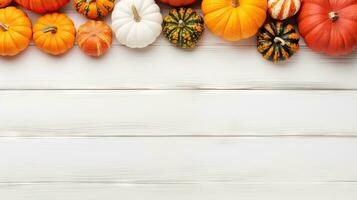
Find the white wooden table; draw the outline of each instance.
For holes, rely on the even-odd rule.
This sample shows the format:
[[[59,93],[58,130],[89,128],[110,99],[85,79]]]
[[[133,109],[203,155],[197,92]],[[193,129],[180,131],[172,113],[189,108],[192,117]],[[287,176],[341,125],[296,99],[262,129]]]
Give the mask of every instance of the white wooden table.
[[[115,42],[109,53],[99,60],[85,56],[77,46],[64,56],[54,57],[46,55],[31,45],[28,50],[15,58],[0,58],[0,200],[115,200],[119,199],[128,200],[188,200],[192,199],[219,200],[223,199],[266,200],[288,199],[293,200],[357,200],[357,53],[341,58],[331,58],[311,52],[303,43],[301,50],[290,62],[276,66],[262,59],[255,46],[255,39],[234,43],[225,42],[207,31],[197,50],[185,51],[172,47],[162,36],[155,44],[144,50],[129,49]],[[72,9],[71,5],[64,9],[75,22],[77,27],[86,20]],[[31,14],[33,21],[39,16]],[[168,7],[163,6],[163,12],[167,12]]]

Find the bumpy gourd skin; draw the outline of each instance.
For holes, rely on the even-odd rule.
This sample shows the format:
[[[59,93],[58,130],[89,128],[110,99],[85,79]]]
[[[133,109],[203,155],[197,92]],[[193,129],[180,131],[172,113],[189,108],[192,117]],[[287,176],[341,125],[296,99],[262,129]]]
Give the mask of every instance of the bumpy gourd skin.
[[[30,20],[24,12],[14,7],[8,7],[6,8],[0,9],[0,56],[14,56],[18,54],[24,50],[29,46],[30,41],[32,37],[32,25]]]
[[[169,13],[164,19],[163,24],[163,33],[166,38],[168,38],[171,43],[180,48],[194,48],[200,39],[204,31],[204,19],[193,9],[180,7],[182,8],[172,9]]]
[[[202,0],[202,11],[204,15],[205,21],[208,29],[216,35],[222,37],[226,40],[231,41],[236,41],[252,37],[256,34],[265,21],[266,17],[266,13],[268,5],[266,0]]]
[[[91,19],[96,19],[104,17],[108,15],[113,10],[114,6],[115,0],[90,0],[92,1],[86,0],[74,0],[73,5],[74,3],[74,6],[77,11],[78,12]]]
[[[272,61],[275,63],[289,59],[292,56],[299,50],[299,43],[300,37],[297,33],[292,25],[285,22],[272,22],[265,25],[260,31],[258,35],[257,45],[258,51],[262,54],[265,59]]]

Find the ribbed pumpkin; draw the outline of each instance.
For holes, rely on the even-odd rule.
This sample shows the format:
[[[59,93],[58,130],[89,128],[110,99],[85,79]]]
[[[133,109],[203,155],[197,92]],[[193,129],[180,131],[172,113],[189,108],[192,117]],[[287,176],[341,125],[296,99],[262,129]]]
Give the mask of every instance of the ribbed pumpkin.
[[[202,0],[202,11],[204,15],[206,24],[209,30],[216,35],[220,36],[229,41],[236,41],[254,36],[258,31],[263,24],[266,18],[267,4],[267,0]]]
[[[197,1],[195,0],[159,0],[163,3],[169,4],[169,5],[177,7],[178,6],[186,6],[194,3],[195,2]]]
[[[4,8],[0,9],[0,56],[13,56],[18,54],[22,51],[26,49],[29,45],[32,35],[31,21],[23,11],[11,6],[11,7]]]
[[[77,11],[87,17],[91,19],[95,19],[104,17],[108,15],[113,9],[115,0],[74,0],[74,6]]]
[[[59,9],[68,3],[69,3],[70,0],[15,0],[16,3],[25,8],[34,12],[42,14],[47,12],[51,12],[55,11]]]
[[[151,44],[155,42],[157,38],[161,35],[162,29],[162,15],[159,7],[154,0],[120,0],[116,5],[114,10],[112,14],[112,28],[114,32],[119,43],[123,44],[131,48],[144,48]]]
[[[284,20],[293,16],[298,12],[301,6],[301,0],[268,0],[268,10],[271,17],[278,20]]]
[[[303,0],[300,14],[298,19],[299,31],[304,38],[305,42],[313,51],[326,53],[327,55],[334,56],[338,56],[348,54],[352,52],[357,43],[357,0]]]
[[[71,19],[64,14],[58,13],[50,13],[43,16],[39,17],[37,22],[34,26],[33,31],[34,32],[33,37],[35,43],[38,48],[47,53],[53,55],[58,55],[62,54],[66,52],[74,46],[75,41],[76,31],[73,23]]]
[[[192,48],[196,47],[197,42],[199,41],[204,31],[204,20],[194,9],[181,7],[176,9],[176,8],[171,10],[168,15],[164,18],[163,23],[163,33],[166,38],[173,44],[177,47],[182,48]]]
[[[257,45],[258,51],[262,54],[264,58],[274,62],[275,63],[289,59],[292,56],[299,50],[299,42],[300,38],[295,30],[294,26],[285,22],[272,22],[267,24],[260,29],[258,36]]]
[[[78,44],[82,51],[91,56],[98,57],[102,55],[107,52],[107,50],[111,47],[112,41],[112,31],[110,27],[104,22],[102,21],[97,21],[91,20],[83,24],[79,27],[77,36]]]
[[[11,0],[0,0],[0,8],[3,8],[9,5],[11,5],[9,4],[13,1]]]

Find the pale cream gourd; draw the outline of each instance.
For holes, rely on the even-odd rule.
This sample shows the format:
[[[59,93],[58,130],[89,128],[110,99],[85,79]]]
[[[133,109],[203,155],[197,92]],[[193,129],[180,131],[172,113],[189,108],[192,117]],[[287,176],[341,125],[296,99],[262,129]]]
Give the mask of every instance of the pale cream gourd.
[[[162,15],[159,7],[154,0],[120,0],[116,5],[112,14],[112,28],[118,41],[123,44],[131,48],[143,48],[153,43],[161,33],[162,29]]]

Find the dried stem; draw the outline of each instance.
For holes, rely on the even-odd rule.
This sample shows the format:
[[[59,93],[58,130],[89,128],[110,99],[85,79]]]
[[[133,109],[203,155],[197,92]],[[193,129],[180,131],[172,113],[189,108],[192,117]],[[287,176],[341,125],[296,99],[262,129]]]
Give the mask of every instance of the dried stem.
[[[137,22],[140,22],[141,20],[141,18],[136,7],[134,6],[136,5],[132,5],[132,11],[134,16],[134,20]]]
[[[0,29],[5,32],[9,30],[9,26],[1,22],[0,23]]]
[[[239,0],[232,0],[232,5],[235,9],[236,8],[240,6],[240,4]]]
[[[279,44],[279,43],[284,46],[285,45],[286,45],[285,39],[284,41],[281,37],[275,37],[274,40],[274,42]]]
[[[43,34],[44,33],[50,32],[54,34],[55,33],[57,33],[58,29],[56,26],[46,26],[48,27],[44,27],[42,30]]]
[[[333,11],[328,14],[330,19],[333,21],[337,21],[337,20],[339,17],[338,13],[337,13]]]

